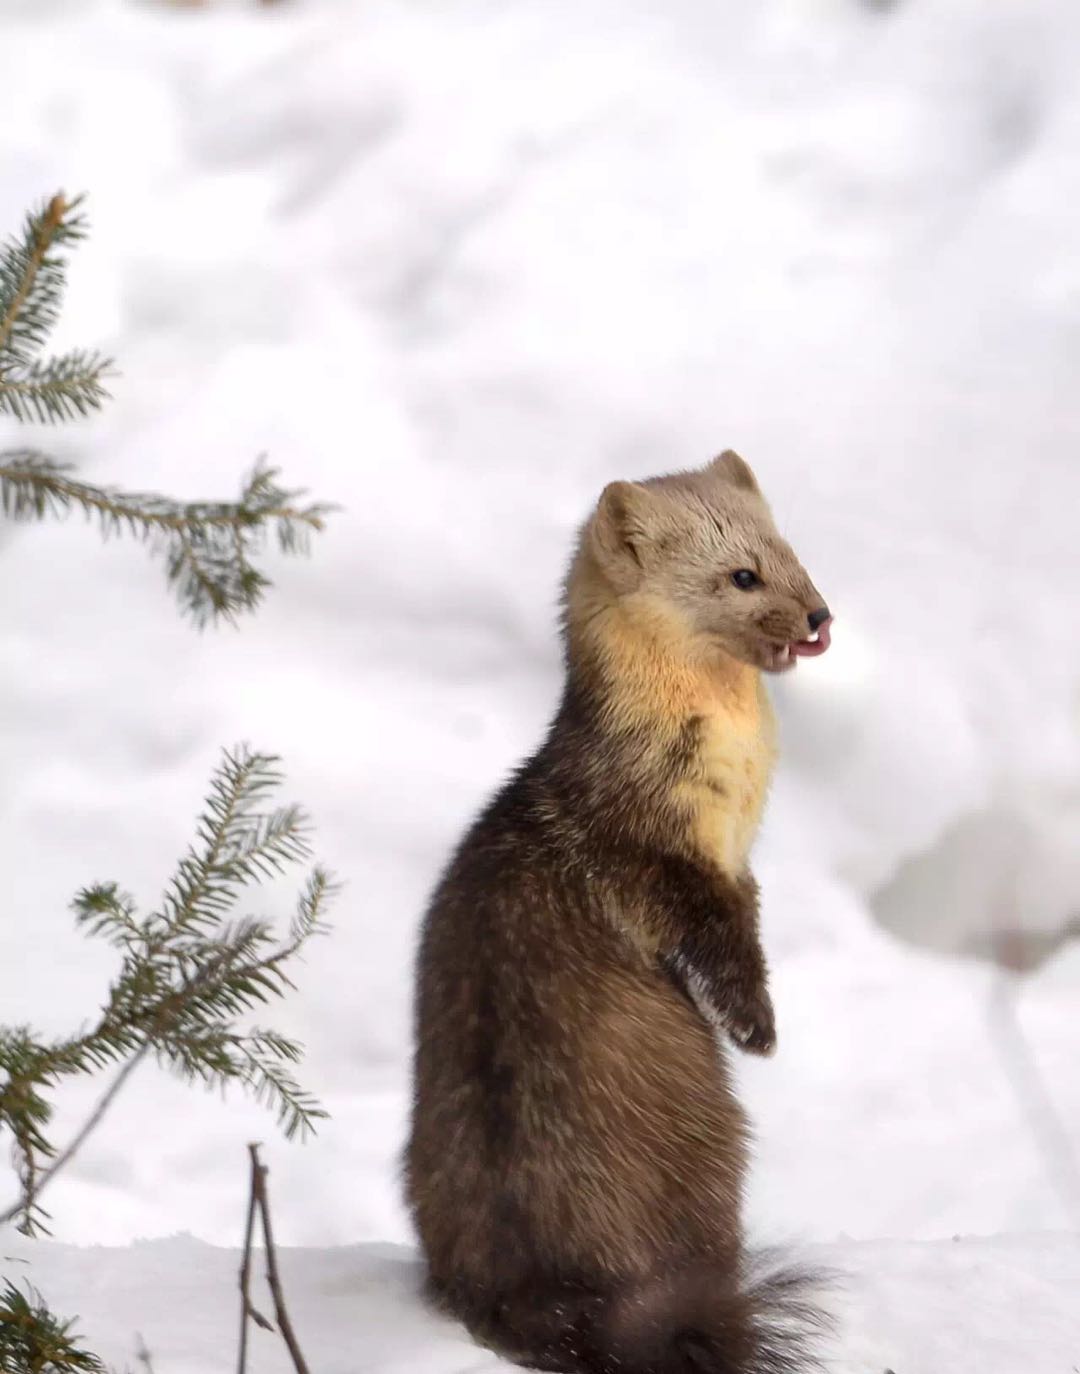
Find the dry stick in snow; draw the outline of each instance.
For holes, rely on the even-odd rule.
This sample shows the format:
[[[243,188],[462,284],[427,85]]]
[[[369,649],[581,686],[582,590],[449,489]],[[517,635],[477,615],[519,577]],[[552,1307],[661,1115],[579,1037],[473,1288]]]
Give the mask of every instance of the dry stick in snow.
[[[991,1035],[1021,1111],[1029,1124],[1037,1149],[1042,1156],[1052,1189],[1058,1191],[1067,1215],[1080,1227],[1080,1159],[1025,1035],[1017,1012],[1020,975],[1037,967],[1049,955],[1042,937],[1024,929],[1017,919],[1023,900],[1015,868],[1011,869],[999,890],[991,946],[998,972],[991,987],[988,1011]],[[1080,924],[1074,919],[1067,924],[1064,934],[1050,942],[1050,949],[1080,933]]]
[[[1068,1130],[1056,1106],[1052,1095],[1038,1068],[1037,1062],[1021,1026],[1017,1013],[1015,979],[1003,968],[992,987],[989,1011],[992,1037],[996,1040],[1001,1061],[1022,1112],[1028,1123],[1038,1149],[1044,1160],[1051,1185],[1058,1193],[1067,1214],[1071,1215],[1074,1224],[1080,1227],[1080,1164]]]
[[[241,1317],[238,1368],[238,1374],[246,1374],[248,1326],[249,1318],[263,1329],[274,1330],[273,1325],[251,1303],[249,1291],[250,1262],[257,1203],[257,1177],[261,1167],[256,1156],[257,1146],[251,1144],[251,1177],[242,1262],[239,1277],[241,1297]]]
[[[137,1348],[136,1349],[136,1358],[143,1367],[145,1374],[154,1374],[151,1354],[141,1333],[136,1333]]]
[[[273,1297],[275,1313],[279,1328],[288,1348],[298,1374],[309,1374],[308,1368],[301,1352],[286,1309],[277,1264],[266,1184],[267,1169],[258,1160],[258,1145],[251,1145],[250,1150],[256,1169],[256,1194],[262,1221],[267,1268],[267,1278]]]
[[[244,1251],[240,1274],[241,1302],[241,1335],[238,1374],[245,1374],[247,1345],[247,1321],[249,1317],[265,1329],[273,1329],[272,1324],[259,1314],[251,1304],[248,1292],[251,1248],[256,1210],[261,1221],[267,1268],[267,1279],[271,1292],[279,1330],[287,1346],[297,1374],[309,1374],[308,1367],[301,1351],[286,1308],[277,1262],[266,1184],[267,1168],[258,1158],[258,1144],[253,1143],[248,1146],[251,1160],[251,1185]]]

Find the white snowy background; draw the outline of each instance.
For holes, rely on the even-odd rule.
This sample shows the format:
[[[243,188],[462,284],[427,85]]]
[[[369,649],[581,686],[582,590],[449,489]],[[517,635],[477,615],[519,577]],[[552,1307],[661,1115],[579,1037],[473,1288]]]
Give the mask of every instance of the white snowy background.
[[[116,878],[150,905],[186,842],[220,747],[242,739],[283,754],[292,795],[314,813],[320,854],[346,882],[331,937],[312,950],[296,996],[274,1016],[308,1044],[303,1078],[333,1113],[313,1144],[288,1146],[254,1105],[197,1094],[144,1068],[51,1195],[55,1247],[0,1240],[110,1359],[130,1362],[139,1329],[163,1374],[232,1367],[234,1255],[245,1206],[246,1141],[264,1139],[279,1241],[306,1249],[285,1256],[321,1371],[477,1371],[497,1363],[420,1310],[396,1172],[406,1113],[411,956],[426,890],[473,808],[540,736],[560,688],[555,596],[575,528],[606,481],[696,464],[732,445],[754,464],[778,518],[837,615],[833,651],[776,685],[784,752],[758,857],[781,1038],[776,1060],[740,1066],[760,1140],[748,1207],[755,1238],[799,1242],[850,1272],[836,1370],[1067,1374],[1079,1364],[1080,948],[1057,937],[1080,920],[1080,17],[1071,0],[898,0],[890,5],[834,0],[293,0],[179,10],[145,0],[4,0],[0,7],[0,228],[55,189],[90,191],[93,237],[76,255],[61,342],[102,347],[120,360],[114,402],[98,420],[35,437],[98,480],[195,498],[231,495],[259,453],[341,510],[307,562],[275,562],[267,606],[239,629],[196,633],[172,611],[161,571],[138,546],[102,545],[91,527],[0,527],[0,1013],[58,1033],[92,1017],[112,956],[75,933],[67,903],[88,880]],[[1007,978],[986,958],[998,930],[1022,931],[1032,971]],[[86,1113],[94,1088],[63,1098],[58,1138]],[[263,1336],[260,1369],[281,1358]],[[3,422],[0,446],[28,436]]]

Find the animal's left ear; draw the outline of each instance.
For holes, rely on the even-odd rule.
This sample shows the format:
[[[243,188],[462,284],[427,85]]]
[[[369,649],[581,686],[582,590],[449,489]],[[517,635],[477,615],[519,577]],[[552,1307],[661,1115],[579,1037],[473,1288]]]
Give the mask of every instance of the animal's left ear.
[[[709,470],[723,477],[733,485],[743,490],[760,495],[760,491],[752,470],[742,457],[733,450],[726,450],[710,462]]]
[[[604,488],[591,524],[592,541],[602,565],[620,592],[629,592],[637,586],[650,555],[655,523],[652,495],[643,485],[625,481],[613,481]]]

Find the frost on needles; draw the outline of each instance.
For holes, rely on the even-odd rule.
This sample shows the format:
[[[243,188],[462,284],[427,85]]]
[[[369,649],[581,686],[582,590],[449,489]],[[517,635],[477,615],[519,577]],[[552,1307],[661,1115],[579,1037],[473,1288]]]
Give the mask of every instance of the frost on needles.
[[[97,523],[103,536],[128,534],[145,542],[164,559],[167,577],[183,609],[200,625],[253,610],[271,583],[255,562],[271,533],[284,553],[307,552],[311,534],[321,530],[332,506],[303,502],[304,492],[282,488],[276,471],[260,462],[243,485],[238,501],[179,501],[164,496],[90,484],[74,476],[70,466],[29,445],[0,452],[0,513],[16,520],[37,520],[78,510]],[[69,201],[58,193],[41,209],[28,215],[21,234],[0,247],[0,412],[22,422],[57,423],[88,415],[109,399],[104,380],[111,375],[112,361],[94,351],[78,350],[49,357],[41,355],[59,315],[65,284],[66,250],[86,235],[80,197]]]

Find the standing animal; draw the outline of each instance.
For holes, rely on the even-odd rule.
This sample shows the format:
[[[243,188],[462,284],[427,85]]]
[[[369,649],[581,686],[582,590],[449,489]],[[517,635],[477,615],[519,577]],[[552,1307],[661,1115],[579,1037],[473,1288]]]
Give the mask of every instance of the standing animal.
[[[812,1364],[803,1336],[815,1320],[803,1283],[790,1272],[754,1279],[744,1248],[740,1214],[748,1157],[747,1121],[732,1089],[725,1039],[757,1055],[773,1051],[775,1032],[749,857],[775,757],[775,724],[762,678],[828,649],[830,612],[772,518],[749,465],[728,450],[702,470],[608,485],[580,536],[564,590],[565,690],[545,741],[500,790],[465,835],[430,900],[418,957],[414,1105],[405,1165],[407,1197],[427,1262],[430,1293],[483,1343],[524,1366],[580,1374],[785,1374]]]

